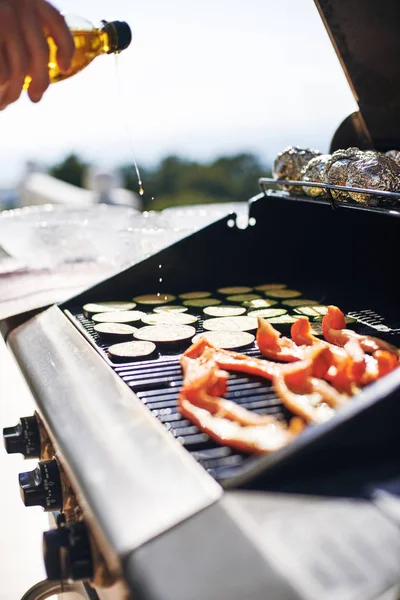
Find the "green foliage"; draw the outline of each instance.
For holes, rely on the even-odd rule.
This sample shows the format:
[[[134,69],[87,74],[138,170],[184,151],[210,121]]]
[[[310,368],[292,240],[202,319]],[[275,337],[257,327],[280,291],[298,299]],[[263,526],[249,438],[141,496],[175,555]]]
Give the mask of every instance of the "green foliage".
[[[175,156],[168,156],[155,168],[151,170],[140,169],[145,190],[144,203],[144,208],[158,210],[171,206],[233,201],[245,201],[259,192],[258,177],[268,175],[269,169],[264,168],[255,155],[245,153],[221,157],[208,164],[185,160]],[[125,187],[137,192],[138,188],[136,173],[132,166],[123,166],[121,172]]]
[[[62,161],[49,169],[50,174],[58,179],[79,187],[83,187],[83,178],[88,165],[80,159],[77,155],[73,153],[69,155]]]

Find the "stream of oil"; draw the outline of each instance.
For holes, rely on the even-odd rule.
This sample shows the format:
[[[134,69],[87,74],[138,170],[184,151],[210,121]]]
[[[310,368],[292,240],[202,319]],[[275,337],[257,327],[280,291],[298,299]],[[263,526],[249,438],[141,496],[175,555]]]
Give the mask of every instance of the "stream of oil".
[[[138,181],[139,193],[142,197],[144,194],[144,188],[136,158],[136,154],[130,129],[128,125],[128,121],[127,118],[129,113],[127,107],[125,103],[124,98],[120,73],[119,55],[117,53],[115,56],[116,73],[117,83],[117,90],[118,100],[120,103],[121,114],[123,118],[123,123],[132,156],[132,158]]]

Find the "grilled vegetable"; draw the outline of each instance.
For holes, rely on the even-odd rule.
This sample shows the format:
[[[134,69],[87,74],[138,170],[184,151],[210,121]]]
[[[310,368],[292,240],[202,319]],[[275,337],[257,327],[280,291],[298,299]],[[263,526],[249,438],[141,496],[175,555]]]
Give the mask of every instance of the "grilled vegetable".
[[[194,311],[201,313],[204,308],[210,306],[216,306],[221,304],[221,300],[213,298],[206,298],[202,299],[198,299],[188,300],[183,301],[183,305],[189,307]]]
[[[287,285],[286,284],[276,283],[270,283],[266,284],[263,284],[255,286],[254,289],[257,291],[267,291],[277,289],[282,289],[287,287]]]
[[[180,345],[191,340],[196,333],[196,329],[194,327],[187,325],[156,325],[154,326],[146,326],[136,331],[134,335],[135,339],[154,342],[154,343],[167,346],[175,346]]]
[[[136,307],[136,303],[132,302],[116,301],[114,302],[90,303],[83,305],[83,313],[87,318],[91,318],[95,314],[103,312],[110,312],[131,310]]]
[[[285,300],[281,302],[282,305],[291,307],[306,306],[315,306],[321,304],[315,300],[295,298],[297,299],[291,299]]]
[[[358,322],[356,318],[347,316],[344,317],[346,326],[350,326],[355,324]],[[321,315],[313,318],[313,327],[316,324],[322,323],[323,317],[325,315]]]
[[[245,286],[236,286],[232,287],[227,287],[219,288],[217,291],[219,294],[228,296],[232,295],[245,294],[249,293],[253,291],[253,288]]]
[[[190,300],[198,298],[206,298],[212,296],[211,292],[203,291],[199,291],[197,292],[190,292],[179,294],[179,298],[183,300]]]
[[[162,313],[166,312],[177,313],[182,313],[188,311],[188,307],[177,305],[164,305],[153,308],[153,312],[156,313]]]
[[[256,309],[269,308],[278,304],[278,302],[279,301],[266,298],[263,298],[259,299],[250,300],[243,302],[243,305],[247,307],[250,310]]]
[[[349,341],[353,339],[358,340],[364,352],[372,354],[380,350],[393,354],[398,361],[400,357],[400,351],[395,346],[377,338],[371,336],[358,334],[352,330],[345,329],[345,322],[344,315],[338,307],[330,305],[327,313],[324,317],[322,323],[322,328],[325,339],[329,342],[343,347]]]
[[[268,297],[280,299],[288,299],[300,297],[302,295],[300,291],[295,290],[283,289],[279,289],[275,290],[270,290],[266,292],[265,292]]]
[[[226,349],[238,349],[245,348],[252,345],[255,340],[255,336],[245,331],[208,331],[196,335],[191,342],[195,343],[201,339],[205,339],[217,348]]]
[[[228,317],[214,318],[208,319],[203,322],[203,326],[205,330],[212,331],[255,331],[257,328],[257,319],[255,318],[244,316],[238,316],[236,317]]]
[[[115,362],[126,362],[144,359],[145,358],[151,358],[155,356],[156,352],[156,346],[154,343],[146,341],[132,341],[130,342],[122,343],[111,346],[108,350],[108,353],[111,359]]]
[[[120,341],[132,339],[136,328],[131,326],[131,325],[119,323],[99,323],[94,326],[94,329],[101,339],[105,341],[118,340]]]
[[[268,308],[261,308],[263,309],[259,309],[253,310],[248,312],[248,316],[251,317],[262,317],[267,319],[277,317],[284,315],[286,315],[287,311],[286,309]]]
[[[254,300],[261,299],[262,299],[260,295],[254,294],[249,294],[237,294],[229,296],[226,297],[226,300],[230,302],[237,303],[242,303]]]
[[[208,306],[204,308],[203,313],[208,316],[215,317],[227,317],[238,316],[243,315],[246,311],[245,307],[220,305],[221,306]]]
[[[141,320],[145,325],[188,325],[192,324],[197,323],[197,317],[186,313],[177,313],[161,312],[163,313],[150,314],[144,315]]]
[[[124,323],[126,324],[139,323],[146,313],[136,310],[134,311],[129,311],[107,312],[101,313],[94,315],[92,319],[97,323]]]
[[[244,426],[225,417],[218,416],[192,403],[182,394],[179,401],[179,410],[182,415],[196,425],[211,438],[220,443],[244,452],[257,453],[263,454],[273,452],[287,445],[295,436],[298,432],[293,431],[282,423],[271,417],[270,422],[262,425],[252,425]]]
[[[307,356],[305,347],[297,345],[294,341],[287,337],[282,337],[280,332],[276,330],[272,324],[260,317],[258,319],[258,326],[256,338],[258,346],[262,354],[268,358],[274,360],[289,362],[305,359]]]
[[[321,305],[308,305],[304,306],[299,306],[294,308],[294,312],[298,314],[303,315],[310,317],[316,317],[325,315],[328,309],[327,306]]]
[[[134,298],[134,301],[142,305],[146,305],[155,306],[159,305],[166,304],[175,300],[176,296],[170,294],[160,293],[150,294],[138,296]]]
[[[292,325],[297,319],[297,317],[286,314],[280,316],[267,318],[266,320],[276,328],[284,333],[289,333],[290,329]],[[263,315],[258,315],[261,316]]]

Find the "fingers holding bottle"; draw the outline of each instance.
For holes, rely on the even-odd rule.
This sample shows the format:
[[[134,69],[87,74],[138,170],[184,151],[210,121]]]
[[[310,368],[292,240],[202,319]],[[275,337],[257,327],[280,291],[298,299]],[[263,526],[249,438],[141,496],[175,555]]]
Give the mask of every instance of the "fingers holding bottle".
[[[35,6],[36,3],[31,0],[18,0],[24,3],[24,17],[21,21],[21,27],[30,58],[29,73],[30,80],[28,91],[28,95],[33,102],[39,102],[50,83],[49,76],[49,47],[46,39],[46,35]]]
[[[67,25],[65,20],[58,10],[45,0],[36,0],[37,4],[36,6],[38,17],[42,26],[46,33],[52,37],[57,47],[57,60],[59,68],[63,73],[67,73],[70,68],[75,49],[73,37],[70,30]]]
[[[27,76],[29,76],[29,97],[34,102],[39,102],[49,85],[49,48],[47,40],[48,35],[52,37],[58,49],[57,58],[61,72],[68,72],[75,49],[72,35],[62,15],[49,3],[45,0],[0,0],[0,111],[20,97]]]
[[[26,75],[28,74],[30,59],[19,20],[13,7],[9,2],[3,1],[0,4],[0,40],[2,71],[1,78],[3,82],[0,92],[0,110],[2,110],[15,101],[20,97]]]

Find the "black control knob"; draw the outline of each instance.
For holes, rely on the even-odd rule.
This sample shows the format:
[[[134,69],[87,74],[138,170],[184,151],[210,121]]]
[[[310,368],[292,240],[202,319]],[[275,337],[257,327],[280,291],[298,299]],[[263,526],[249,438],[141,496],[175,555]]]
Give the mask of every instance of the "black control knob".
[[[41,449],[39,428],[37,420],[35,416],[21,418],[18,424],[14,427],[4,428],[3,433],[4,443],[6,451],[10,454],[19,453],[23,454],[27,458],[39,458]]]
[[[21,496],[25,506],[42,506],[45,511],[54,511],[62,508],[62,488],[61,484],[60,471],[56,460],[44,461],[39,463],[35,470],[19,474],[19,481]]]
[[[44,533],[43,538],[43,553],[46,572],[49,580],[75,580],[73,581],[90,580],[93,576],[93,563],[89,535],[86,526],[83,522],[75,522]]]

